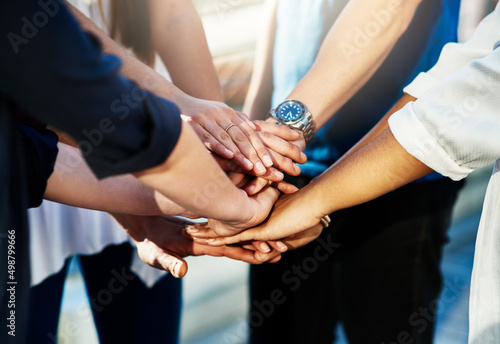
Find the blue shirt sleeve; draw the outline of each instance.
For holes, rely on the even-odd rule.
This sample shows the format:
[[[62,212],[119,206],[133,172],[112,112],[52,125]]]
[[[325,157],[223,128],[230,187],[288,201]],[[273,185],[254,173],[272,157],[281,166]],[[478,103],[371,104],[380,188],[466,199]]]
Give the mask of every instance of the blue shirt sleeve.
[[[167,158],[175,146],[180,135],[181,121],[178,108],[172,103],[147,92],[119,74],[121,63],[117,57],[103,54],[98,40],[80,29],[78,24],[60,0],[24,0],[7,2],[0,16],[0,95],[24,107],[37,118],[70,135],[77,140],[88,163],[98,177],[134,172],[158,165]]]

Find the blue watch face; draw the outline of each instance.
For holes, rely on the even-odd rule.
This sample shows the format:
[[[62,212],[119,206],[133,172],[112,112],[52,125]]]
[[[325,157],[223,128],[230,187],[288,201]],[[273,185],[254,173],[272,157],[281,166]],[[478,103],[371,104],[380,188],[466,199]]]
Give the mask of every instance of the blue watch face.
[[[302,117],[303,113],[303,108],[298,104],[293,102],[289,102],[282,105],[278,110],[277,116],[278,116],[280,120],[288,122],[294,122],[298,120]]]

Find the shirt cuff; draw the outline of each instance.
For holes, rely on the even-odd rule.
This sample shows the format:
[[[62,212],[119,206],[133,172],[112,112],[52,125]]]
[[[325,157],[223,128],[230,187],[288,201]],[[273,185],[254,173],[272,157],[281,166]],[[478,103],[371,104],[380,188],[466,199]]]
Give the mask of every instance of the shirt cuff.
[[[422,72],[408,85],[404,88],[404,92],[416,98],[420,98],[426,91],[441,80],[427,73]]]
[[[138,123],[137,129],[140,134],[136,137],[129,137],[128,139],[141,141],[145,137],[145,143],[142,147],[125,158],[119,160],[113,159],[107,159],[102,156],[95,157],[91,154],[85,157],[89,165],[98,178],[104,178],[109,176],[136,172],[157,166],[166,160],[175,147],[180,136],[182,123],[179,110],[175,104],[171,102],[148,93],[147,98],[143,101],[144,113],[148,115],[147,124],[142,123]]]
[[[474,170],[461,166],[452,159],[445,150],[428,131],[424,125],[418,118],[413,108],[414,103],[411,102],[398,112],[393,115],[389,118],[389,126],[396,139],[405,149],[410,154],[435,171],[454,180],[460,180],[464,178]]]

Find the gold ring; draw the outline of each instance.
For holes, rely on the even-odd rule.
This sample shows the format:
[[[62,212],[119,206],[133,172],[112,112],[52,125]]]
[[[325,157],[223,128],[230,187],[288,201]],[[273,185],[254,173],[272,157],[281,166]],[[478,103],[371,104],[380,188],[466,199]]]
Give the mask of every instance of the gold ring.
[[[226,132],[232,127],[237,125],[233,123],[229,124],[224,130]]]
[[[330,215],[327,215],[323,216],[320,220],[320,222],[323,226],[325,228],[329,227],[329,225],[331,221],[330,217],[328,216]]]

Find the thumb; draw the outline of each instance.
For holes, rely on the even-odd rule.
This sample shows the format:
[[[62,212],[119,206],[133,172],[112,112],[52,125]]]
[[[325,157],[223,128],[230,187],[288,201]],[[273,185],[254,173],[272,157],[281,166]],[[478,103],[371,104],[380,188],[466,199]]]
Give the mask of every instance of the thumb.
[[[169,272],[176,278],[181,278],[185,276],[187,272],[188,268],[187,262],[183,259],[176,257],[166,253],[162,253],[157,257],[155,266],[161,269],[165,270]]]

